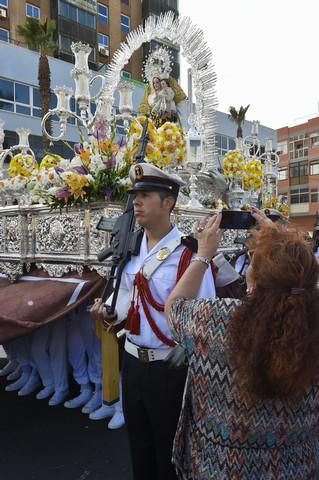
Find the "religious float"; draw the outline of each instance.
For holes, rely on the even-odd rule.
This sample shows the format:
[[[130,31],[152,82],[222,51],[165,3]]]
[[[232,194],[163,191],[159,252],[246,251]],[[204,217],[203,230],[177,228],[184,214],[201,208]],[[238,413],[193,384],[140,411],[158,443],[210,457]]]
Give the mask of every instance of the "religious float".
[[[49,152],[40,162],[29,147],[27,130],[19,129],[19,145],[1,152],[0,209],[0,291],[6,300],[2,305],[7,305],[0,318],[0,342],[4,344],[17,337],[25,335],[61,317],[99,291],[109,274],[112,260],[98,261],[98,253],[109,244],[114,220],[121,215],[127,194],[129,168],[135,161],[140,139],[146,122],[148,137],[145,160],[187,179],[189,185],[180,195],[173,220],[186,234],[191,233],[197,216],[227,208],[231,215],[228,221],[241,229],[226,229],[220,249],[231,253],[241,248],[233,239],[245,237],[245,223],[241,224],[246,204],[264,205],[269,208],[278,208],[276,185],[278,159],[269,144],[262,155],[256,132],[249,138],[237,140],[237,148],[225,155],[223,170],[219,168],[215,147],[215,78],[212,55],[201,30],[188,18],[175,18],[171,12],[157,18],[150,17],[136,30],[129,33],[114,56],[105,75],[91,78],[88,64],[89,46],[79,43],[71,44],[76,61],[72,73],[75,83],[74,95],[80,115],[70,111],[71,88],[56,87],[57,106],[43,118],[42,125],[47,137],[54,142],[64,137],[69,116],[76,118],[83,134],[70,159],[63,159]],[[171,74],[171,61],[168,49],[160,47],[151,53],[145,62],[144,75],[147,82],[137,117],[132,115],[132,84],[121,80],[121,72],[135,51],[154,38],[169,41],[180,48],[191,69],[196,109]],[[108,356],[107,369],[104,374],[104,400],[111,404],[117,396],[117,378],[116,342],[104,331],[103,355]],[[59,119],[59,132],[53,135],[46,130],[46,120],[54,115]],[[93,97],[90,92],[91,86],[99,78],[101,82],[100,91]],[[116,90],[120,95],[118,114],[114,112],[114,97]],[[120,120],[126,132],[122,137],[116,134],[117,124]],[[109,221],[102,230],[96,228],[101,217]],[[94,115],[89,111],[92,100],[96,103],[96,111]],[[3,131],[1,127],[0,142],[3,143]]]

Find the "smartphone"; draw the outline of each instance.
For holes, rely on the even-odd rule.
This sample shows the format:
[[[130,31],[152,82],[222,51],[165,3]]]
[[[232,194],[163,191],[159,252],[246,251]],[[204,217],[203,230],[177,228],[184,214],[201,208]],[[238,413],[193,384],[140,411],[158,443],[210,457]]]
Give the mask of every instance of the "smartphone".
[[[256,221],[249,211],[222,210],[222,217],[220,227],[222,229],[248,229],[252,227],[256,224]]]
[[[222,218],[220,228],[225,229],[248,229],[256,225],[256,221],[249,211],[229,210],[222,210]],[[281,217],[279,212],[273,209],[265,209],[264,211],[267,216],[273,221],[278,221]]]

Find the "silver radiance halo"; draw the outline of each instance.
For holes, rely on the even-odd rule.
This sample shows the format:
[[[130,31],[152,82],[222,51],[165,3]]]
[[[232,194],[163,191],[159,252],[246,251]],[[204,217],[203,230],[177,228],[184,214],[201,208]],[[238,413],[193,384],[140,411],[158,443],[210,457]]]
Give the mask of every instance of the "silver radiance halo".
[[[150,54],[147,59],[144,66],[144,78],[147,82],[151,83],[154,78],[157,77],[161,79],[168,79],[172,69],[171,64],[171,57],[167,48],[159,47]]]
[[[135,51],[139,49],[145,42],[149,42],[153,39],[168,40],[177,46],[181,47],[181,52],[191,67],[194,86],[194,94],[196,101],[196,123],[203,140],[203,164],[209,164],[213,167],[217,167],[217,161],[215,155],[215,144],[214,140],[217,102],[215,93],[216,77],[214,70],[212,52],[204,37],[204,33],[197,25],[193,25],[190,17],[176,17],[171,11],[157,17],[151,16],[146,19],[145,23],[127,35],[126,40],[114,54],[113,58],[105,75],[105,83],[102,94],[106,100],[113,103],[115,91],[121,79],[121,72]],[[169,69],[170,66],[167,59]]]

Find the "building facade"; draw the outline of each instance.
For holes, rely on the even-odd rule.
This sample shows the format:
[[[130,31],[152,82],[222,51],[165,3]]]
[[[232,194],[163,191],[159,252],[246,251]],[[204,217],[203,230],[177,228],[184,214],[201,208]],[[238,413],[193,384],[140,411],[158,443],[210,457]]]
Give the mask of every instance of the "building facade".
[[[277,130],[278,142],[277,148],[280,160],[279,179],[279,193],[287,196],[290,208],[290,219],[292,223],[301,227],[306,231],[312,231],[316,216],[316,212],[319,211],[319,117],[315,117],[301,124],[290,127],[284,127]]]
[[[66,61],[73,62],[73,55],[70,48],[72,42],[80,41],[91,44],[92,50],[90,57],[90,68],[98,70],[108,64],[114,53],[130,31],[135,29],[142,22],[142,5],[140,0],[33,0],[29,2],[21,0],[0,0],[0,40],[23,46],[23,39],[17,34],[16,26],[25,23],[27,17],[33,17],[42,21],[47,18],[56,20],[56,29],[55,38],[57,46],[55,56]],[[136,52],[128,64],[124,75],[140,80],[141,78],[142,52]]]
[[[225,112],[217,111],[216,114],[216,129],[215,142],[219,160],[221,164],[224,155],[229,150],[236,149],[236,137],[237,127]],[[272,140],[273,148],[276,148],[277,142],[277,134],[276,130],[261,124],[259,124],[258,132],[258,136],[263,150],[267,140]],[[253,123],[252,121],[246,120],[243,125],[243,138],[250,136]]]

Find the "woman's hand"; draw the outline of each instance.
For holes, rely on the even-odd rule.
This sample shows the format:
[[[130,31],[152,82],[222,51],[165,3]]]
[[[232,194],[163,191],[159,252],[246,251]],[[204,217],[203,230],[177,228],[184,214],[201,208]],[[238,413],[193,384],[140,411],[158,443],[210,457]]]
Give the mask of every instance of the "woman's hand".
[[[266,224],[272,225],[273,222],[272,222],[270,218],[268,218],[264,211],[260,210],[253,206],[251,207],[250,208],[251,214],[256,221],[257,225],[262,226]]]
[[[222,217],[221,213],[220,213],[211,217],[204,217],[200,219],[197,223],[198,255],[206,257],[210,260],[216,253],[223,231],[219,227]]]

